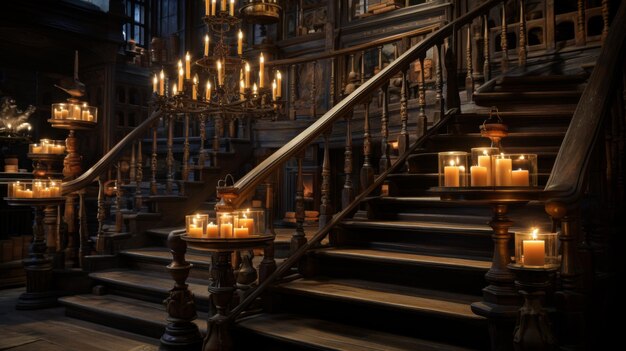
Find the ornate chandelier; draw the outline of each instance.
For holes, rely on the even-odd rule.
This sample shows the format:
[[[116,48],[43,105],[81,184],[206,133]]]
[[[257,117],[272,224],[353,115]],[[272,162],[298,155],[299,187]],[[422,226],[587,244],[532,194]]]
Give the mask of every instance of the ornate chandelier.
[[[225,119],[237,119],[245,116],[276,119],[280,113],[282,102],[282,76],[280,71],[274,72],[274,77],[269,84],[265,70],[265,59],[262,52],[259,57],[258,64],[245,60],[243,56],[244,37],[241,28],[241,19],[235,15],[235,0],[206,0],[204,21],[207,27],[207,32],[204,38],[204,55],[199,59],[193,60],[194,66],[200,68],[192,74],[192,57],[188,51],[185,56],[184,65],[182,58],[179,62],[172,78],[163,70],[153,78],[153,91],[157,96],[157,100],[168,110],[175,112],[190,112],[201,113]]]

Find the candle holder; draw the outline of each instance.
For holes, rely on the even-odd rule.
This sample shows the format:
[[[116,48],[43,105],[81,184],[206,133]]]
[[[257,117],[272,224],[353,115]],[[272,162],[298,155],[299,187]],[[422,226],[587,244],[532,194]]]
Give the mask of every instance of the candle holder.
[[[492,156],[493,155],[499,154],[499,149],[492,147],[471,148],[471,157],[470,178],[470,185],[473,187],[480,187],[493,186],[494,170]]]
[[[249,227],[249,235],[259,235],[264,234],[266,229],[265,224],[265,210],[262,208],[248,208],[246,209],[237,211],[237,227],[241,227],[240,221],[246,224],[244,225]]]
[[[85,103],[75,99],[68,99],[68,103],[58,103],[52,104],[52,119],[51,123],[56,123],[53,121],[60,121],[69,120],[86,122],[96,124],[97,122],[97,107],[90,106]]]
[[[233,212],[216,211],[218,234],[218,238],[228,239],[233,238],[234,232],[235,220],[235,216]]]
[[[467,186],[468,153],[460,151],[450,151],[448,152],[441,152],[438,154],[439,162],[438,160],[439,184],[440,187],[463,187]]]
[[[61,194],[62,180],[43,180],[37,179],[30,181],[17,181],[9,184],[7,194],[7,198],[12,199],[31,199],[60,198]]]
[[[189,237],[198,238],[202,238],[207,237],[208,215],[206,214],[196,214],[192,215],[186,215],[186,232]]]
[[[520,187],[536,187],[538,183],[537,176],[537,154],[502,154],[492,156],[492,164],[494,168],[493,177],[494,175],[494,185],[497,186]]]
[[[41,139],[39,143],[29,144],[29,153],[36,155],[46,154],[61,155],[65,153],[65,142],[62,140],[57,140]]]
[[[539,233],[539,229],[535,229],[530,232],[515,232],[515,266],[522,267],[553,269],[559,266],[558,246],[557,233]]]

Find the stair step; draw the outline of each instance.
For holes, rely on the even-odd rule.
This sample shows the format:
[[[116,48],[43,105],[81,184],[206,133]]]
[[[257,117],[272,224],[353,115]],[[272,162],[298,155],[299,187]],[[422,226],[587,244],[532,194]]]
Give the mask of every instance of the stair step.
[[[294,347],[274,347],[263,348],[264,343],[255,343],[250,339],[250,346],[257,350],[260,345],[262,350],[292,349],[298,347],[309,349],[345,351],[361,350],[366,351],[393,351],[410,350],[433,351],[462,351],[467,349],[445,344],[398,335],[329,321],[288,314],[262,314],[242,319],[237,325],[238,330],[255,333],[282,343],[288,343]],[[242,341],[249,338],[236,338]]]
[[[163,304],[147,302],[139,299],[134,299],[116,295],[100,295],[86,294],[59,298],[59,302],[66,307],[66,315],[72,317],[85,320],[139,334],[155,338],[160,338],[167,323],[167,314]],[[203,318],[199,318],[194,321],[198,326],[201,332],[204,332],[206,325]]]
[[[176,227],[166,227],[147,229],[146,234],[162,237],[167,238],[167,237],[170,233],[171,232],[175,230],[181,230],[186,228],[183,226],[178,226]]]
[[[392,229],[403,231],[426,231],[430,233],[448,233],[453,232],[456,234],[467,236],[491,236],[492,230],[486,225],[475,225],[460,223],[455,223],[428,221],[394,221],[372,220],[347,220],[340,223],[343,228]]]
[[[457,294],[376,282],[351,279],[330,279],[322,277],[312,279],[300,279],[278,285],[275,289],[284,292],[338,300],[348,303],[362,303],[375,306],[437,315],[441,317],[451,317],[469,320],[480,320],[484,318],[474,314],[471,310],[471,303],[476,302],[478,297],[467,295]]]
[[[106,285],[109,292],[132,298],[137,298],[157,303],[163,301],[169,294],[169,290],[173,288],[174,282],[172,278],[166,272],[166,268],[163,267],[164,274],[158,274],[154,272],[126,270],[113,270],[89,273],[89,277],[101,284]],[[187,282],[190,291],[194,294],[197,305],[207,307],[210,300],[206,281],[189,278]]]
[[[486,272],[491,267],[491,262],[487,260],[480,260],[454,257],[438,256],[423,254],[377,250],[365,248],[341,248],[334,247],[316,250],[315,255],[327,256],[332,257],[349,258],[359,260],[365,260],[383,263],[387,263],[413,265],[437,267],[444,268],[460,268],[468,270],[477,270]]]

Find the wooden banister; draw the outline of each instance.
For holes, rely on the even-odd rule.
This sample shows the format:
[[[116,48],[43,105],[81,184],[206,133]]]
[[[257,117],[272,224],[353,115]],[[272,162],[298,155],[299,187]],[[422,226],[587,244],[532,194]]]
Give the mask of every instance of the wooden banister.
[[[129,133],[95,164],[76,179],[63,183],[63,187],[62,191],[63,195],[67,195],[85,187],[94,181],[104,172],[108,171],[123,150],[132,145],[132,143],[145,134],[154,124],[154,122],[160,118],[162,114],[162,110],[156,110],[143,122]]]
[[[233,187],[233,191],[237,196],[232,203],[237,208],[245,199],[264,179],[297,153],[302,152],[304,148],[319,137],[338,120],[354,109],[356,105],[361,103],[395,75],[404,70],[414,61],[425,54],[430,48],[443,43],[444,39],[452,35],[457,30],[483,14],[501,2],[501,0],[492,0],[486,2],[435,32],[416,45],[409,49],[377,74],[360,86],[353,92],[328,111],[302,132],[258,165],[239,180]]]
[[[553,168],[545,188],[546,194],[549,199],[569,203],[576,201],[583,194],[589,162],[602,131],[602,125],[608,113],[614,90],[622,76],[614,71],[626,60],[626,3],[622,2],[612,23],[613,26],[603,46],[592,73],[579,101],[558,154]]]

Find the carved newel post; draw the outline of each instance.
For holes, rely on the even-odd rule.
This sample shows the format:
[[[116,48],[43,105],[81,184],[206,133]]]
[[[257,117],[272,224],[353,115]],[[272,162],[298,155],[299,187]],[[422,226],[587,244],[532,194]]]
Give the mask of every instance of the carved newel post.
[[[193,265],[185,260],[185,255],[187,248],[187,243],[179,237],[185,231],[172,231],[168,237],[168,245],[173,258],[172,262],[166,267],[176,284],[170,291],[169,297],[164,301],[168,315],[167,319],[168,324],[160,340],[160,345],[159,350],[190,350],[188,351],[200,350],[202,343],[202,338],[197,327],[193,322],[197,317],[196,309],[193,294],[188,288],[186,280]]]
[[[555,340],[551,330],[548,316],[542,305],[542,300],[545,295],[545,290],[550,286],[549,277],[558,269],[554,268],[525,268],[512,264],[508,267],[514,272],[516,277],[515,284],[524,299],[524,305],[520,308],[517,323],[514,334],[514,345],[516,351],[542,351],[555,350]]]

